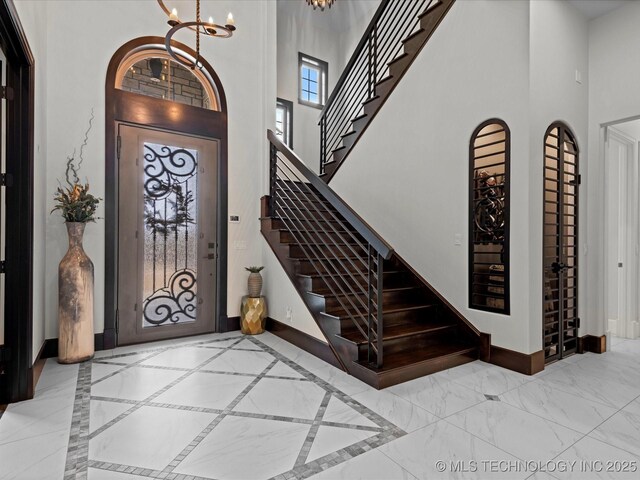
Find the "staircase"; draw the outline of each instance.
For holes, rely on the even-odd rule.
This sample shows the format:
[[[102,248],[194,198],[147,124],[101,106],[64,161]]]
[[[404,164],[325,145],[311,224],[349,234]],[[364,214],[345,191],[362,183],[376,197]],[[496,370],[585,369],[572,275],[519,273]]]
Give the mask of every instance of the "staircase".
[[[413,271],[376,232],[359,217],[339,196],[269,130],[270,152],[270,195],[263,198],[261,231],[322,331],[340,364],[348,373],[377,388],[382,388],[482,358],[488,358],[486,339],[424,280]]]
[[[322,111],[320,121],[320,177],[328,183],[382,106],[443,19],[455,0],[382,0],[380,5]]]

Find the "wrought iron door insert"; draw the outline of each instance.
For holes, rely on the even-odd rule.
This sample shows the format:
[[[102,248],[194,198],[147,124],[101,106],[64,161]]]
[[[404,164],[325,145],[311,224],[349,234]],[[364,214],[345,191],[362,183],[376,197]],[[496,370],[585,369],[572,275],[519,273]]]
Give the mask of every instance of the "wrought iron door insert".
[[[143,324],[145,328],[195,321],[197,301],[197,201],[198,187],[197,183],[198,151],[152,143],[144,143],[144,255]]]
[[[543,279],[543,343],[546,363],[560,359],[577,351],[578,331],[580,320],[578,316],[578,188],[580,181],[578,170],[578,150],[576,141],[567,126],[561,123],[555,123],[549,128],[545,137],[544,152],[544,174]]]

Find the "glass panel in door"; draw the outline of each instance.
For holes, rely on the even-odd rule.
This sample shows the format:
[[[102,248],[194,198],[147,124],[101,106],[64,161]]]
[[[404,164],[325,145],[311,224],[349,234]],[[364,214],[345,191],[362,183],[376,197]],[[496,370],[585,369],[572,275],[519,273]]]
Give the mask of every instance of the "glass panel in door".
[[[143,284],[142,323],[144,328],[192,322],[196,320],[197,300],[197,267],[198,233],[197,229],[198,181],[198,150],[145,142],[143,172],[144,219],[143,266],[144,275]]]

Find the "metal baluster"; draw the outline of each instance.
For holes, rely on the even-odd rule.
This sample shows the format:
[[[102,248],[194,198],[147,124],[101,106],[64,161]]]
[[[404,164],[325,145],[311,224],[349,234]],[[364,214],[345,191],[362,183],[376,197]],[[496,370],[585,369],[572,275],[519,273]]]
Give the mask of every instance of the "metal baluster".
[[[277,172],[276,168],[277,162],[277,148],[272,144],[270,144],[270,186],[269,215],[273,218],[278,218],[275,208],[276,206],[275,200],[277,185]]]
[[[372,349],[373,341],[372,335],[373,335],[372,327],[373,323],[373,265],[372,256],[373,254],[371,245],[369,243],[367,252],[368,260],[368,310],[367,314],[368,320],[367,330],[368,336],[367,351],[369,364],[373,362],[373,353]]]
[[[383,265],[384,259],[381,254],[376,252],[377,254],[377,367],[381,368],[383,364],[383,279],[384,269]]]
[[[323,174],[325,173],[325,168],[327,160],[326,140],[326,134],[327,116],[329,112],[328,110],[321,118],[320,129],[320,173]]]

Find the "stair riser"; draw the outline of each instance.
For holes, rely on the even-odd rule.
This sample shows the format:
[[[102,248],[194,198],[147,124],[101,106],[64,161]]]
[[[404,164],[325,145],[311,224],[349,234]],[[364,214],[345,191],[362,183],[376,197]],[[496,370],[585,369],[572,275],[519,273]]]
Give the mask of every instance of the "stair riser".
[[[357,280],[365,281],[361,277],[362,272],[366,274],[366,266],[357,260],[348,260],[344,259],[339,262],[335,261],[324,261],[321,263],[316,261],[312,262],[305,260],[298,261],[297,270],[296,268],[297,273],[305,275],[314,275],[318,273],[332,275],[340,275],[346,277],[350,275],[357,276]],[[353,283],[352,279],[349,283]]]
[[[366,116],[361,118],[360,118],[353,122],[352,121],[353,129],[354,130],[361,132],[364,128],[369,122],[371,118],[372,117]]]
[[[389,64],[389,72],[391,76],[400,78],[406,70],[410,64],[412,60],[412,55],[407,55],[399,60],[393,62]]]
[[[313,199],[298,200],[288,195],[292,198],[288,198],[284,193],[276,193],[274,200],[276,204],[276,209],[282,209],[286,211],[291,210],[295,212],[298,216],[303,212],[311,211],[316,212],[327,212],[329,211],[336,212],[335,208],[328,203],[327,203]]]
[[[446,329],[425,333],[417,334],[406,337],[383,340],[383,354],[389,355],[408,350],[418,350],[427,349],[447,341],[449,334],[457,327],[451,327]],[[358,345],[358,359],[362,361],[367,359],[368,351],[367,343]]]
[[[426,32],[423,31],[407,41],[403,41],[404,52],[408,54],[413,55],[419,52],[419,51],[424,45],[427,38]]]
[[[344,222],[341,223],[336,220],[327,212],[309,212],[304,218],[300,212],[296,212],[294,217],[293,212],[282,212],[280,219],[270,218],[270,228],[275,230],[280,229],[286,229],[288,224],[293,230],[303,230],[308,229],[321,231],[325,231],[329,233],[334,233],[355,232],[355,229]]]
[[[384,83],[377,85],[376,85],[375,89],[376,95],[380,96],[381,97],[386,97],[394,86],[396,82],[392,79],[392,80],[385,81]],[[364,117],[367,118],[369,117]]]
[[[335,161],[335,165],[333,165],[333,169],[335,169],[335,166],[340,163],[349,151],[349,149],[345,148],[343,149],[335,150],[332,154],[332,159],[334,163]]]
[[[329,246],[325,245],[301,246],[297,244],[290,244],[289,249],[289,257],[294,259],[299,258],[299,259],[306,258],[306,253],[314,252],[316,253],[336,256],[339,258],[362,256],[366,254],[363,248],[353,245]]]
[[[406,291],[383,291],[383,305],[389,306],[388,305],[396,303],[407,303],[418,299],[419,290],[415,289]],[[325,303],[327,310],[340,308],[340,303],[338,298],[331,296],[325,298]],[[360,298],[366,299],[363,293]],[[341,302],[346,303],[345,299],[343,297]],[[350,297],[353,301],[354,298]]]
[[[440,5],[436,5],[425,15],[420,18],[420,25],[422,29],[429,31],[434,28],[434,26],[438,24],[446,13],[446,7],[441,3]],[[422,41],[424,42],[428,41],[428,37]]]
[[[378,110],[383,100],[382,97],[379,97],[374,100],[365,104],[364,105],[364,113],[371,117],[372,117],[374,113]]]
[[[396,324],[406,322],[421,322],[427,320],[437,314],[438,312],[437,308],[433,306],[427,306],[423,308],[399,311],[391,313],[384,313],[384,324]],[[344,328],[350,328],[351,322],[347,316],[343,320],[340,314],[344,315],[344,309],[337,307],[339,308],[327,309],[326,313],[333,316],[341,318]],[[360,305],[353,302],[356,306]]]
[[[390,288],[408,286],[413,285],[411,277],[405,272],[399,271],[385,271],[383,275],[383,282],[385,287]],[[322,293],[322,290],[313,290],[317,293]],[[361,285],[366,285],[366,282],[362,281]],[[329,294],[332,292],[327,292],[325,293]]]
[[[296,243],[300,242],[305,243],[313,243],[332,244],[339,243],[341,244],[354,242],[353,235],[352,233],[344,231],[336,233],[330,232],[325,233],[323,232],[296,231],[292,232],[280,230],[280,242],[285,243]]]
[[[377,375],[372,371],[355,364],[349,373],[364,382],[374,386],[378,389],[382,389],[428,375],[442,371],[474,361],[478,359],[478,353],[475,349],[471,351],[459,354],[436,358],[428,362],[424,362],[409,368],[405,368],[398,372],[385,372],[381,375]]]
[[[354,145],[357,140],[359,136],[359,133],[353,133],[342,137],[342,145],[348,149],[350,149]]]

